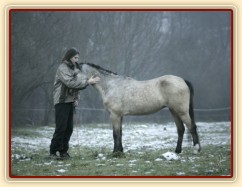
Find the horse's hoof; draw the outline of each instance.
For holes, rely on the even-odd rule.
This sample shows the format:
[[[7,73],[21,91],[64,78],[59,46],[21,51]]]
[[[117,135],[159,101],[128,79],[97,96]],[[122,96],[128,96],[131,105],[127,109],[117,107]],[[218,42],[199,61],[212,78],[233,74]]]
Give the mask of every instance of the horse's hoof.
[[[178,154],[181,153],[181,149],[176,149],[175,152],[176,153]]]
[[[198,154],[201,150],[201,149],[200,145],[196,144],[194,147],[193,153],[196,154]]]
[[[120,151],[116,151],[118,152],[113,152],[112,156],[116,158],[125,158],[125,154],[122,152]]]

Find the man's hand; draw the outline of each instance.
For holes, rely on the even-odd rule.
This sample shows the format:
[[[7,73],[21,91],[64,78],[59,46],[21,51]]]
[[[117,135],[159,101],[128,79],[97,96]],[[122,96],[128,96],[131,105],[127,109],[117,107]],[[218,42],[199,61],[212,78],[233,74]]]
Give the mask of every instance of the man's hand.
[[[87,81],[89,85],[90,84],[95,84],[99,82],[100,81],[100,77],[94,75]]]
[[[77,107],[79,103],[76,99],[73,104],[75,108],[76,107]]]

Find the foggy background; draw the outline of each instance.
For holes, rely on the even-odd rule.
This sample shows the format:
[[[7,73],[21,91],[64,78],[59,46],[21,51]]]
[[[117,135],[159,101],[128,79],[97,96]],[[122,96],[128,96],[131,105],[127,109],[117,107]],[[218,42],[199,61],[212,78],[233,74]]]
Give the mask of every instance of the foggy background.
[[[122,75],[130,76],[138,80],[146,80],[169,74],[179,76],[193,83],[195,93],[194,97],[195,119],[199,121],[230,121],[230,100],[231,46],[231,18],[230,12],[188,11],[101,11],[97,12],[87,11],[12,11],[10,19],[11,55],[11,96],[12,104],[11,108],[13,126],[29,125],[49,125],[54,124],[54,110],[52,93],[55,74],[65,52],[71,47],[76,47],[80,52],[80,62],[90,62]],[[101,97],[95,89],[90,86],[81,92],[81,100],[77,110],[77,122],[81,124],[88,123],[109,123],[109,118],[107,113],[103,108]],[[145,116],[125,117],[125,122],[150,122],[161,123],[174,120],[166,109],[157,113]]]

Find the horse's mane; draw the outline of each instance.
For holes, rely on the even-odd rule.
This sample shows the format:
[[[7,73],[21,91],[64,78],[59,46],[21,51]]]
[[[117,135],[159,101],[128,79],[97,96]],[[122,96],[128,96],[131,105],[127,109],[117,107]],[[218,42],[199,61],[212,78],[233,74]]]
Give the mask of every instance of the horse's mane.
[[[92,67],[98,70],[99,71],[110,74],[118,75],[118,74],[111,71],[103,68],[98,65],[92,63],[88,63],[84,62],[86,63],[79,63],[80,66],[84,65],[84,64]]]

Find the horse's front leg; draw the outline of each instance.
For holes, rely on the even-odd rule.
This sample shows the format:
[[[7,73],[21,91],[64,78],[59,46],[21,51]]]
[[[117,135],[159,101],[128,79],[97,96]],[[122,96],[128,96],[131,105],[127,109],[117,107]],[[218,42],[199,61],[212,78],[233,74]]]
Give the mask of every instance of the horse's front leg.
[[[113,114],[111,113],[110,117],[112,122],[113,128],[113,134],[114,144],[114,148],[113,152],[123,152],[122,141],[122,116],[116,115],[118,114]]]

